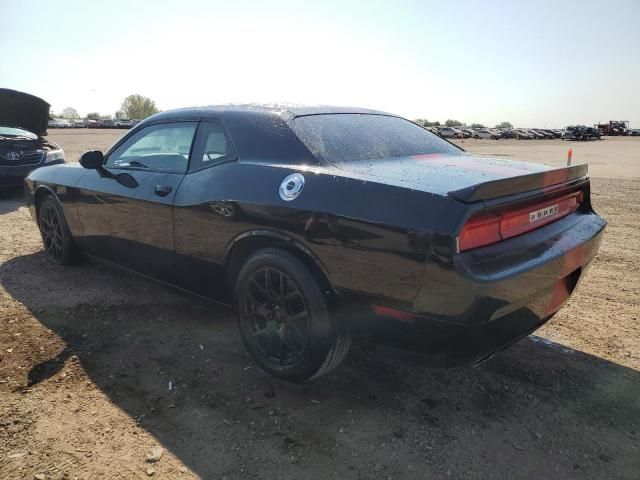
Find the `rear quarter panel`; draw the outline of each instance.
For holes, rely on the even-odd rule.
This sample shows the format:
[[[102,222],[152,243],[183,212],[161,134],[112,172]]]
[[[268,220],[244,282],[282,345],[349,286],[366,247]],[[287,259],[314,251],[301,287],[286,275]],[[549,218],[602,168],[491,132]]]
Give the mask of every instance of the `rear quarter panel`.
[[[289,165],[271,165],[247,162],[232,162],[187,175],[178,190],[174,206],[176,253],[219,267],[223,265],[226,257],[236,240],[248,234],[276,233],[305,248],[320,262],[334,288],[355,291],[409,302],[418,292],[424,272],[424,265],[430,250],[431,233],[438,219],[452,202],[441,196],[345,176],[345,172],[325,167],[296,168]],[[280,198],[278,190],[283,179],[296,171],[305,176],[305,186],[299,197],[292,201],[285,201]],[[221,215],[219,207],[222,201],[235,206],[237,214],[232,218]]]

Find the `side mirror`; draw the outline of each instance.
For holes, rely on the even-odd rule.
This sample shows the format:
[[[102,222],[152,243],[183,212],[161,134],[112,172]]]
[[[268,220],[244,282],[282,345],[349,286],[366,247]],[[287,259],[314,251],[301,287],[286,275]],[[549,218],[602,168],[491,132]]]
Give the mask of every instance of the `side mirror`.
[[[88,151],[83,154],[80,159],[79,162],[84,168],[89,169],[99,169],[102,165],[104,158],[102,151]]]

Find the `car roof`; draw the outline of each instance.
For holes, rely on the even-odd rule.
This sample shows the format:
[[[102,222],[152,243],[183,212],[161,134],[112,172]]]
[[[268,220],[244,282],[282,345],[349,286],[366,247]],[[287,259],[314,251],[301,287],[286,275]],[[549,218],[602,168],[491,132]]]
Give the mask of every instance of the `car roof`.
[[[215,119],[231,116],[235,117],[244,116],[276,116],[292,118],[302,116],[328,114],[370,114],[392,116],[396,115],[377,110],[354,107],[344,107],[320,105],[268,104],[228,104],[197,107],[183,108],[162,112],[147,119],[152,121],[175,120],[184,120],[192,118],[210,118]]]
[[[294,105],[288,104],[229,104],[224,105],[184,108],[162,112],[149,117],[134,126],[128,135],[130,135],[152,124],[171,122],[193,122],[203,120],[218,120],[225,123],[227,129],[232,138],[239,158],[248,159],[259,159],[264,162],[297,164],[301,162],[311,164],[320,162],[304,145],[291,128],[293,119],[297,117],[328,114],[371,114],[399,118],[398,116],[375,110],[352,107]]]

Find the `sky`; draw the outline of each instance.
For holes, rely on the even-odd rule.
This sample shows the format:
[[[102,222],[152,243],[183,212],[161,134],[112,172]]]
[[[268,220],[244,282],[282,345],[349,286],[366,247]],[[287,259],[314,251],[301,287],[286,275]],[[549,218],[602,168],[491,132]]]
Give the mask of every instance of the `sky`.
[[[95,111],[113,115],[127,95],[136,93],[151,97],[160,109],[228,103],[281,102],[367,107],[392,112],[410,118],[449,119],[493,125],[506,120],[520,127],[556,128],[569,124],[587,124],[614,119],[630,120],[632,127],[640,128],[640,0],[594,1],[465,1],[286,0],[280,1],[207,0],[153,1],[0,0],[0,86],[28,92],[47,100],[55,113],[72,106],[82,114]]]

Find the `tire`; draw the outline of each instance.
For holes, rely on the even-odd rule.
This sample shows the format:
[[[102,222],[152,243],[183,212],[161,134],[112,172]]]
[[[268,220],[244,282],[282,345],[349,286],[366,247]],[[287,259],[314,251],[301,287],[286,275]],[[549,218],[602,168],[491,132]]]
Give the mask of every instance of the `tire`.
[[[74,263],[77,258],[77,249],[72,237],[64,216],[62,209],[59,203],[53,196],[49,195],[42,202],[39,209],[38,218],[38,224],[43,242],[44,247],[50,259],[56,263],[63,265],[70,265]]]
[[[345,326],[332,318],[322,289],[313,274],[301,260],[284,250],[270,248],[258,251],[248,259],[240,271],[235,287],[234,304],[236,309],[239,328],[245,346],[257,364],[264,370],[275,377],[291,382],[298,383],[314,379],[329,372],[339,365],[348,353],[352,338]]]

